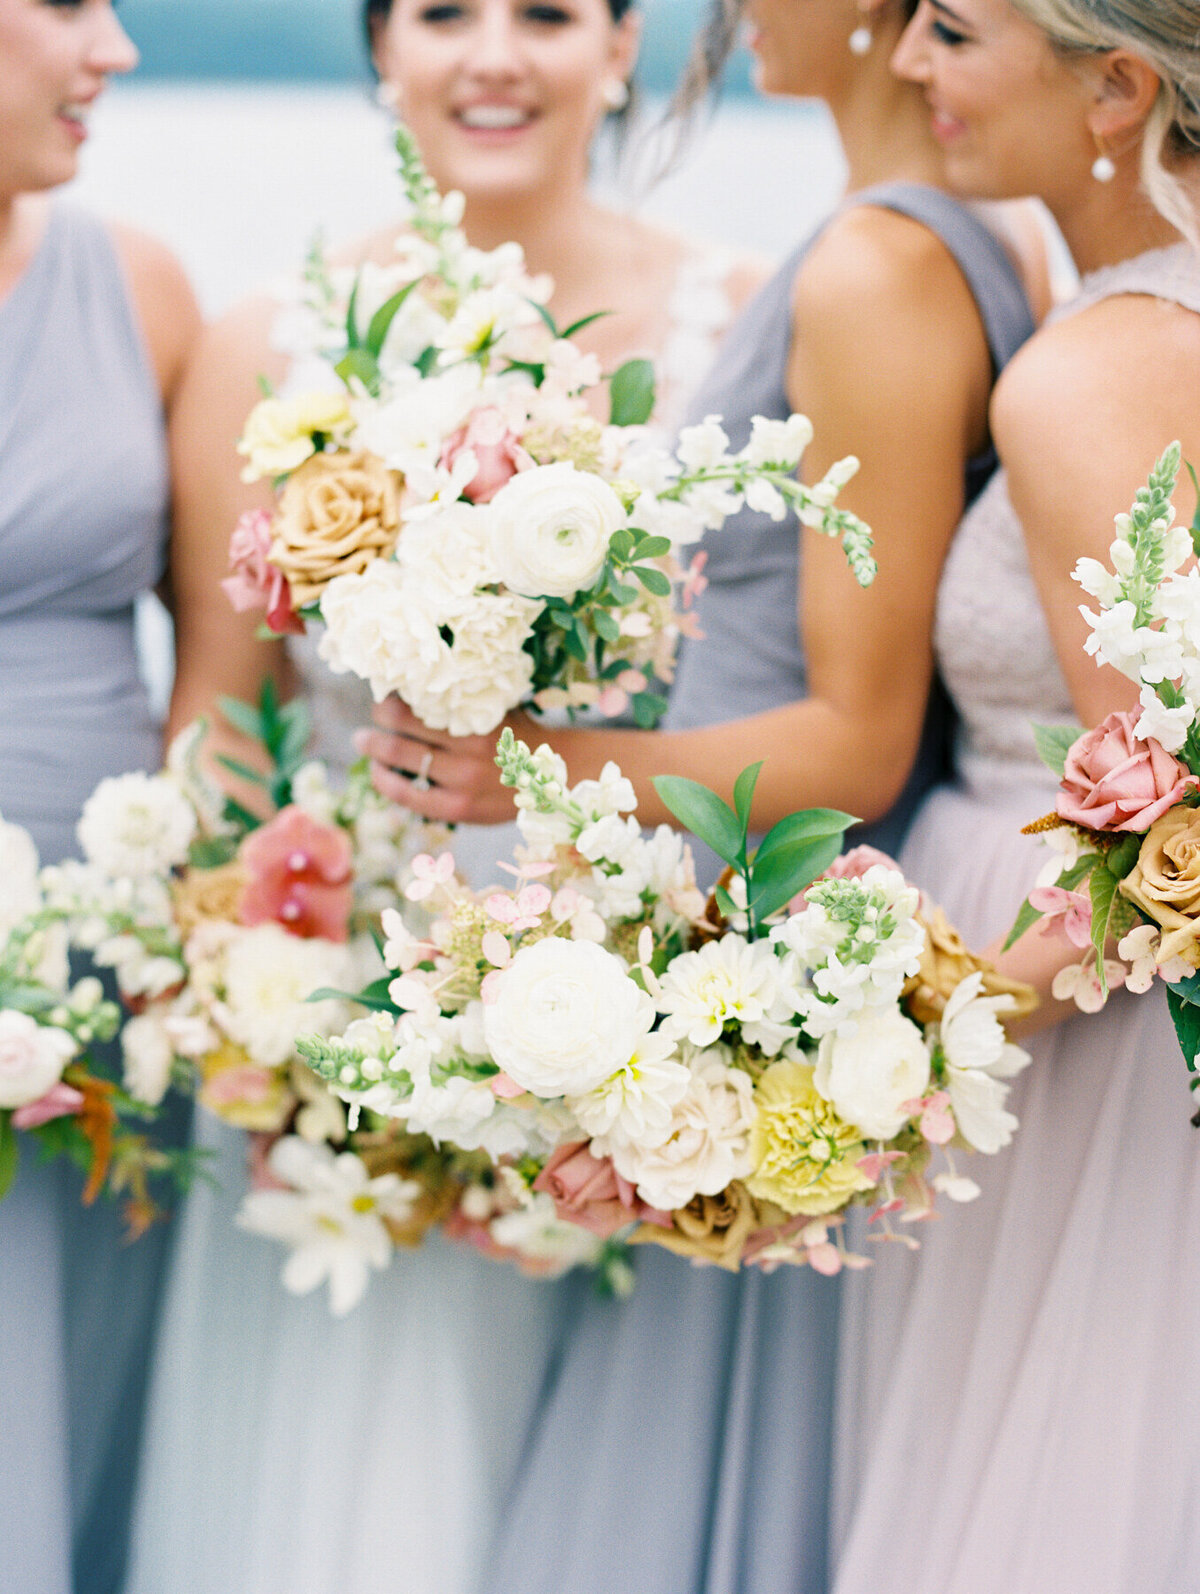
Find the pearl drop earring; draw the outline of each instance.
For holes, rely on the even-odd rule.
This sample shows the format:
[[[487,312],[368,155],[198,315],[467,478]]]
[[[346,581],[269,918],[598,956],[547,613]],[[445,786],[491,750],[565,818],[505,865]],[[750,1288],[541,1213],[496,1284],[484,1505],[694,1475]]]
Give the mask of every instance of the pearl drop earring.
[[[859,24],[850,35],[848,42],[850,51],[855,55],[861,57],[869,53],[873,44],[873,33],[870,23],[870,12],[866,7],[860,6],[860,19]]]
[[[1096,181],[1105,184],[1111,182],[1116,174],[1116,165],[1106,151],[1100,138],[1096,136],[1096,142],[1098,154],[1091,168],[1091,174]]]
[[[399,114],[399,92],[396,86],[382,79],[376,86],[374,98],[376,102],[381,108],[394,114]]]
[[[630,93],[627,83],[621,78],[613,77],[605,80],[601,89],[601,95],[604,106],[611,113],[616,113],[623,110],[629,105]]]

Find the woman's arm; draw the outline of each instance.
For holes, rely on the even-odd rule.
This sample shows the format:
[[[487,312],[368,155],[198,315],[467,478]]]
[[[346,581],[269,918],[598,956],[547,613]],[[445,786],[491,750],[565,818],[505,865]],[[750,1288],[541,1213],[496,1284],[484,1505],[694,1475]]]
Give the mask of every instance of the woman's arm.
[[[285,359],[270,349],[268,339],[274,303],[258,299],[235,310],[203,335],[180,385],[171,416],[171,454],[174,489],[170,570],[176,630],[177,670],[167,729],[172,735],[200,714],[208,715],[212,730],[208,749],[255,763],[257,754],[213,709],[219,694],[254,700],[266,675],[286,685],[286,660],[281,643],[257,640],[259,613],[237,614],[221,589],[220,579],[228,573],[227,551],[233,526],[244,511],[273,505],[270,483],[245,484],[241,479],[241,460],[234,450],[247,415],[259,397],[258,376],[277,382],[285,372]]]
[[[1101,667],[1083,650],[1089,631],[1078,610],[1090,601],[1070,576],[1079,557],[1092,557],[1108,565],[1114,515],[1128,507],[1156,459],[1174,438],[1182,440],[1184,458],[1200,462],[1200,404],[1196,400],[1195,372],[1200,366],[1200,316],[1148,297],[1125,296],[1106,300],[1040,333],[1012,363],[998,385],[993,403],[993,430],[1007,475],[1011,501],[1024,529],[1031,566],[1065,678],[1082,725],[1094,726],[1111,712],[1132,708],[1138,688],[1110,667]],[[1045,1000],[1033,1023],[1038,1028],[1077,1011],[1072,1004],[1053,1002],[1048,992],[1055,973],[1081,957],[1065,936],[1041,934],[1036,927],[1005,953],[994,947],[995,962],[1008,974],[1036,985]],[[1190,519],[1190,493],[1184,477],[1176,503],[1180,519]]]
[[[927,228],[889,212],[866,208],[848,212],[830,228],[804,261],[794,291],[788,398],[811,418],[817,435],[804,464],[813,480],[836,459],[854,452],[864,464],[840,501],[874,527],[880,570],[875,586],[863,592],[848,573],[841,550],[815,533],[803,533],[803,593],[800,618],[809,663],[810,697],[746,719],[697,730],[647,734],[633,730],[551,729],[514,717],[514,729],[525,739],[549,741],[566,759],[574,779],[594,777],[608,758],[618,761],[639,792],[639,814],[648,824],[671,819],[649,784],[653,774],[676,773],[703,780],[728,797],[740,768],[765,757],[755,803],[755,825],[763,829],[797,807],[834,804],[868,819],[885,813],[903,788],[919,742],[930,678],[932,615],[941,563],[962,509],[964,463],[984,438],[991,361],[976,306],[954,260]],[[488,823],[511,817],[511,799],[495,779],[492,738],[451,739],[426,730],[402,705],[390,701],[379,709],[380,730],[364,738],[381,792],[432,818]],[[433,790],[422,791],[387,766],[416,773],[431,746]]]

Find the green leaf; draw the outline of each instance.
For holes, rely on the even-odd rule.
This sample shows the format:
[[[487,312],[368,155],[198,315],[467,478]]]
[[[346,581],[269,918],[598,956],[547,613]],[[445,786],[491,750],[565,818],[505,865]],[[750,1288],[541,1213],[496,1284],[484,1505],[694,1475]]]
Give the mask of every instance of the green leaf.
[[[651,559],[661,557],[671,552],[671,544],[669,538],[643,533],[638,533],[636,548],[638,559]]]
[[[587,662],[587,650],[586,637],[577,622],[572,629],[564,633],[564,643],[567,653],[580,662]]]
[[[635,537],[633,531],[627,527],[620,527],[612,534],[609,544],[609,551],[616,559],[627,559],[633,551],[635,544]]]
[[[1055,726],[1033,725],[1033,733],[1037,751],[1044,764],[1061,779],[1064,772],[1065,757],[1068,750],[1083,733],[1082,727],[1065,725]]]
[[[217,868],[231,861],[236,855],[238,847],[237,840],[229,835],[195,839],[190,845],[188,851],[188,861],[192,867],[203,870]]]
[[[1170,984],[1168,989],[1173,991],[1184,1001],[1200,1006],[1200,972],[1187,976],[1181,980]]]
[[[1130,834],[1125,836],[1110,849],[1105,858],[1105,864],[1111,874],[1118,880],[1125,878],[1132,870],[1138,859],[1143,838],[1135,834]]]
[[[231,797],[225,796],[222,813],[225,819],[237,825],[246,833],[261,827],[262,821],[259,816]]]
[[[714,893],[716,904],[722,915],[727,919],[731,919],[741,912],[734,900],[725,887],[717,886]]]
[[[387,300],[375,313],[370,322],[365,341],[365,348],[377,361],[394,318],[409,296],[418,285],[419,278],[407,285]]]
[[[840,834],[800,841],[778,847],[762,862],[757,855],[751,867],[751,911],[755,923],[759,924],[780,909],[828,868],[843,848]]]
[[[653,411],[655,399],[655,380],[653,364],[647,359],[636,359],[625,362],[614,372],[610,380],[610,424],[617,426],[644,425]]]
[[[306,1001],[312,1003],[328,1000],[339,1000],[352,1002],[372,1010],[391,1012],[397,1011],[396,1004],[385,995],[382,997],[368,994],[367,990],[356,994],[330,987],[321,987],[307,997]]]
[[[1200,482],[1197,478],[1197,474],[1191,463],[1187,462],[1186,467],[1197,495],[1197,505],[1189,528],[1195,552],[1200,556]]]
[[[608,584],[610,593],[619,604],[626,605],[631,604],[638,596],[637,590],[635,586],[620,581],[614,572],[609,575]]]
[[[846,830],[860,822],[856,817],[838,810],[817,808],[799,811],[787,816],[770,829],[763,838],[756,854],[756,862],[765,860],[776,849],[799,842],[832,836],[842,839]]]
[[[614,313],[607,310],[601,310],[584,316],[560,332],[559,336],[564,340],[569,339],[588,326]]]
[[[219,753],[216,761],[230,771],[245,780],[265,789],[269,787],[269,780],[260,773],[242,762]]]
[[[346,329],[347,346],[350,351],[356,350],[360,345],[357,324],[357,304],[361,280],[361,272],[355,278],[347,308]]]
[[[562,335],[553,316],[546,306],[534,299],[527,300],[536,311],[554,338],[559,339]]]
[[[1059,888],[1066,890],[1076,890],[1102,860],[1102,855],[1095,853],[1088,853],[1060,875],[1056,883]]]
[[[716,794],[698,782],[682,777],[666,775],[655,777],[652,783],[661,800],[686,829],[693,833],[727,863],[736,866],[741,861],[745,840],[745,831],[733,810]]]
[[[422,352],[413,363],[415,368],[420,376],[427,377],[433,372],[438,363],[439,351],[436,346],[431,345]]]
[[[224,695],[217,698],[218,708],[228,723],[254,741],[259,742],[264,741],[265,731],[263,719],[257,708],[240,700]]]
[[[257,373],[255,381],[261,395],[264,399],[272,399],[275,395],[275,389],[273,383],[262,373]]]
[[[1102,992],[1107,995],[1107,983],[1104,968],[1104,950],[1110,935],[1110,921],[1118,895],[1118,882],[1107,868],[1096,868],[1090,873],[1089,880],[1092,908],[1091,940],[1096,953],[1098,973]]]
[[[744,831],[748,831],[754,791],[763,764],[761,760],[742,770],[737,778],[734,789],[734,807]]]
[[[1168,1007],[1185,1062],[1190,1072],[1197,1073],[1197,1056],[1200,1051],[1200,1008],[1181,997],[1175,987],[1168,985],[1167,992]]]
[[[374,393],[379,385],[380,372],[376,358],[365,348],[352,348],[334,367],[336,374],[349,386],[352,380],[357,378],[369,392]]]
[[[607,610],[602,608],[596,608],[593,612],[593,624],[598,635],[606,642],[613,643],[618,641],[621,633],[619,624],[615,617]]]
[[[0,1200],[4,1197],[11,1187],[16,1175],[19,1159],[19,1144],[16,1130],[12,1127],[10,1111],[0,1112]]]
[[[648,591],[657,596],[666,597],[670,595],[671,585],[669,578],[664,573],[653,566],[646,566],[638,564],[631,567],[631,574],[635,576]]]
[[[1002,950],[1007,951],[1039,920],[1044,916],[1042,912],[1032,907],[1027,899],[1022,904],[1015,921],[1004,943]]]
[[[649,692],[642,692],[633,695],[631,705],[635,721],[640,729],[654,729],[667,708],[667,699],[661,695]]]

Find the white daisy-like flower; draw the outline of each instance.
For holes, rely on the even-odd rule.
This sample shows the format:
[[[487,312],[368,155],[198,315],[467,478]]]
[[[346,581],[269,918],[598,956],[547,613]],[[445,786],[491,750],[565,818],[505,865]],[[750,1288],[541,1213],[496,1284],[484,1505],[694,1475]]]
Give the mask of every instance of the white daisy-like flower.
[[[326,1144],[311,1144],[293,1135],[277,1141],[266,1159],[271,1172],[291,1189],[253,1192],[245,1198],[236,1218],[239,1226],[283,1243],[291,1249],[281,1280],[291,1294],[305,1295],[328,1280],[331,1310],[335,1316],[344,1316],[363,1297],[371,1269],[382,1270],[389,1264],[394,1246],[383,1220],[406,1221],[420,1192],[419,1184],[388,1173],[372,1179],[363,1161],[351,1151],[337,1154]]]
[[[195,812],[172,777],[134,772],[103,780],[85,803],[76,831],[87,861],[96,864],[109,876],[145,877],[159,875],[184,862],[197,829]]]
[[[662,1143],[671,1132],[673,1110],[691,1085],[691,1072],[681,1061],[676,1044],[660,1032],[649,1032],[641,1038],[628,1061],[594,1089],[584,1095],[567,1098],[566,1105],[595,1144],[596,1155],[606,1155],[619,1143],[651,1148]]]
[[[706,1047],[719,1040],[726,1026],[737,1025],[747,1043],[761,1046],[769,1055],[779,1050],[791,1032],[786,1023],[793,1011],[781,981],[779,961],[770,942],[748,942],[740,936],[729,934],[673,959],[662,977],[658,1005],[665,1018],[663,1034],[674,1039],[685,1039],[695,1046]]]

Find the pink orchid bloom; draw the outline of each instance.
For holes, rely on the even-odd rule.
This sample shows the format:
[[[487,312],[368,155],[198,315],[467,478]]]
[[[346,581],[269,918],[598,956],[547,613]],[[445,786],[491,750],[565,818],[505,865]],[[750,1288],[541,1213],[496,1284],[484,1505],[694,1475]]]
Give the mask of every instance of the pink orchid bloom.
[[[1067,890],[1055,887],[1036,887],[1029,895],[1030,905],[1045,916],[1039,928],[1042,934],[1049,933],[1060,926],[1072,944],[1081,950],[1091,945],[1092,907],[1090,897],[1079,891]]]
[[[43,1096],[18,1108],[13,1112],[11,1122],[16,1130],[33,1130],[59,1117],[73,1115],[84,1105],[85,1098],[82,1093],[59,1080]]]
[[[229,557],[232,573],[221,581],[222,588],[235,610],[241,612],[265,608],[267,626],[278,634],[304,634],[304,621],[294,612],[288,580],[268,561],[272,538],[272,517],[262,509],[245,512],[239,519],[231,536]]]
[[[319,822],[298,805],[289,805],[244,840],[238,857],[250,878],[239,905],[239,919],[247,927],[274,921],[298,938],[321,938],[336,942],[346,942],[352,903],[352,855],[349,837],[339,828]]]

